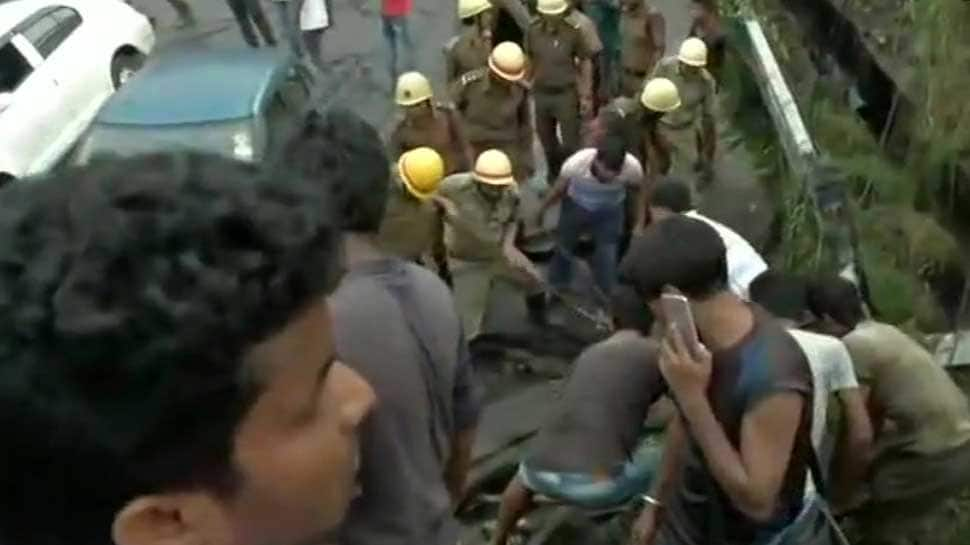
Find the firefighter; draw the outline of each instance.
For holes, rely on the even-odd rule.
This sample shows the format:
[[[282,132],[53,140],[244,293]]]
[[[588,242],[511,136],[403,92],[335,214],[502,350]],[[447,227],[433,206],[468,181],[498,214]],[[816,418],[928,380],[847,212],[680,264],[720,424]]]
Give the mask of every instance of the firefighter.
[[[441,220],[439,210],[432,199],[444,176],[445,166],[441,155],[429,147],[420,147],[404,152],[392,167],[393,182],[390,186],[386,211],[379,231],[378,246],[389,254],[437,268],[440,273],[443,269],[444,253],[441,238]]]
[[[445,175],[467,171],[470,167],[474,157],[465,137],[458,114],[450,105],[435,102],[431,85],[425,76],[417,72],[407,72],[399,77],[395,93],[395,100],[401,111],[391,130],[388,149],[391,159],[395,160],[406,150],[425,146],[433,149],[443,158]]]
[[[569,13],[570,5],[566,0],[539,0],[537,4],[539,15],[530,26],[525,38],[526,48],[532,64],[536,122],[537,131],[544,150],[548,167],[548,180],[553,180],[558,174],[562,161],[577,150],[580,144],[581,117],[593,112],[593,71],[592,58],[594,54],[577,18]],[[556,128],[563,138],[560,143]]]
[[[462,27],[459,34],[451,38],[446,44],[444,50],[446,65],[446,80],[450,86],[464,74],[473,70],[487,66],[487,60],[496,40],[496,25],[501,14],[515,13],[507,16],[521,26],[520,32],[524,32],[528,25],[530,18],[526,7],[518,0],[475,0],[458,0],[458,14]]]
[[[713,180],[713,162],[715,157],[717,141],[715,111],[716,89],[714,80],[705,67],[707,60],[707,48],[703,40],[689,37],[681,46],[678,55],[661,59],[652,76],[668,78],[676,84],[683,101],[682,107],[660,120],[662,134],[672,144],[671,172],[683,178],[693,180],[697,174],[705,185]]]
[[[455,299],[467,340],[472,340],[482,334],[491,293],[497,282],[506,282],[521,287],[526,293],[526,306],[530,320],[537,324],[544,324],[546,301],[541,274],[529,258],[515,246],[520,215],[518,190],[509,158],[501,151],[493,149],[485,151],[478,156],[473,172],[453,175],[445,179],[440,186],[436,200],[444,211],[444,238],[448,256],[448,265],[452,275]]]
[[[665,37],[666,31],[666,22],[662,13],[647,0],[622,0],[621,9],[621,37],[622,91],[623,96],[636,97],[641,91],[646,77],[653,69],[658,61],[664,56],[666,47]]]
[[[497,45],[489,56],[488,67],[474,70],[463,75],[452,88],[452,94],[456,108],[461,115],[464,132],[476,155],[488,149],[500,149],[512,162],[515,180],[521,182],[531,177],[534,173],[533,144],[534,125],[531,108],[531,89],[524,79],[526,72],[526,59],[521,47],[511,42],[504,42]]]

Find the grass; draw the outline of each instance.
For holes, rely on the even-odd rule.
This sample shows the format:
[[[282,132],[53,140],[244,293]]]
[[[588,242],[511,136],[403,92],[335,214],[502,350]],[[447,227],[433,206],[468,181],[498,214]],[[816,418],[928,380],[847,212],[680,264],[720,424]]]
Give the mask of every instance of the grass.
[[[970,211],[970,189],[955,187],[955,161],[970,151],[970,101],[963,100],[970,85],[970,3],[945,0],[911,0],[905,20],[914,22],[917,55],[926,61],[913,68],[919,95],[913,115],[898,121],[913,138],[902,160],[891,160],[885,152],[878,135],[874,135],[846,104],[847,89],[826,81],[809,82],[809,91],[798,88],[804,79],[794,79],[806,123],[819,149],[841,173],[859,229],[859,251],[869,278],[874,300],[887,321],[900,324],[908,322],[935,329],[941,325],[932,312],[926,279],[949,263],[962,262],[959,240],[970,240]],[[758,117],[742,108],[738,110],[736,124],[754,137],[748,144],[755,156],[761,158],[775,181],[773,190],[782,220],[781,243],[772,260],[777,266],[798,272],[813,273],[833,268],[827,248],[832,237],[818,217],[813,198],[805,193],[802,183],[787,172],[778,142],[766,141]],[[804,60],[797,57],[802,45],[784,17],[773,17],[770,0],[729,0],[721,8],[728,13],[739,13],[750,7],[756,8],[780,63],[790,73],[802,78]],[[729,80],[724,88],[743,95],[751,91]]]

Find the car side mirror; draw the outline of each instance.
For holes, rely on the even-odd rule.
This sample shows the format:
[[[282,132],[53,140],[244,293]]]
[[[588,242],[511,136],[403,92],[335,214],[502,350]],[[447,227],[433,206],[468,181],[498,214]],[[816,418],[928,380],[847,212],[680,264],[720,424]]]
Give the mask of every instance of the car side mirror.
[[[13,94],[9,92],[0,92],[0,112],[3,112],[13,101]]]

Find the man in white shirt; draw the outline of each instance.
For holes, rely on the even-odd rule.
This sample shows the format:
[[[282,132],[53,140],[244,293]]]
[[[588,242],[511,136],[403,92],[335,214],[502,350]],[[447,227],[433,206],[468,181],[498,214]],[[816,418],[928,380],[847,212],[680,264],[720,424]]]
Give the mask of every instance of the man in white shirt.
[[[750,283],[751,300],[762,307],[784,324],[807,358],[812,374],[815,387],[811,436],[813,446],[820,457],[824,468],[833,467],[834,471],[828,475],[836,503],[845,500],[844,495],[863,479],[871,459],[873,436],[872,425],[858,383],[850,354],[844,344],[837,338],[801,330],[799,326],[812,320],[808,307],[808,282],[793,275],[767,270]],[[841,422],[845,423],[837,428],[828,425],[830,420],[828,409],[829,398],[834,395],[842,409]],[[806,494],[814,493],[813,483],[808,479]]]
[[[748,300],[748,287],[752,280],[768,269],[766,262],[747,240],[728,227],[697,212],[693,206],[690,187],[681,180],[668,176],[658,184],[654,190],[650,204],[651,217],[653,221],[658,221],[675,214],[681,214],[707,223],[719,234],[726,248],[729,286],[732,292],[744,300]]]

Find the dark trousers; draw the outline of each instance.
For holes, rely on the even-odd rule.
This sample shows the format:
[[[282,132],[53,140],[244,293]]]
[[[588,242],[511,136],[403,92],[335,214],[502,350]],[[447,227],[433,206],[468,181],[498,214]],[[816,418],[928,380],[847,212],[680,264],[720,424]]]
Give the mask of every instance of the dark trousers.
[[[228,5],[234,16],[239,26],[244,39],[248,45],[255,48],[260,46],[259,40],[254,29],[254,25],[266,44],[275,46],[276,42],[272,28],[258,0],[227,0]]]
[[[552,181],[558,176],[562,163],[573,153],[578,150],[581,126],[578,96],[576,88],[565,88],[557,91],[538,90],[534,93],[536,129],[545,154],[548,168],[548,180]],[[561,144],[557,134],[557,124],[561,132],[562,140]]]
[[[594,247],[591,263],[594,279],[603,296],[609,297],[616,279],[617,253],[623,227],[625,212],[623,204],[590,211],[577,204],[567,195],[562,202],[556,236],[557,242],[554,254],[549,266],[549,281],[556,289],[567,289],[572,279],[572,266],[576,248],[582,234],[587,233],[592,236]]]

